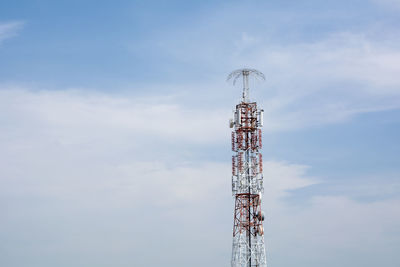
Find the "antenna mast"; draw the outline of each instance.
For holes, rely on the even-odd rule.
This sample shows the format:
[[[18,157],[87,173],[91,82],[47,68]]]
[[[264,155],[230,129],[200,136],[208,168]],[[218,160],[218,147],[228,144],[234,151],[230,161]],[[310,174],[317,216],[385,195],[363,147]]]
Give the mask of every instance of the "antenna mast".
[[[232,133],[232,150],[236,153],[232,157],[232,193],[235,199],[232,254],[231,267],[266,267],[266,258],[264,240],[264,230],[263,226],[264,216],[261,207],[262,194],[264,190],[263,186],[262,163],[262,155],[259,150],[262,148],[262,141],[261,128],[263,125],[263,110],[257,107],[257,103],[249,101],[249,75],[253,75],[257,78],[266,79],[263,73],[253,69],[240,69],[232,72],[226,80],[233,80],[234,85],[239,77],[243,76],[243,90],[241,103],[237,104],[233,115],[233,119],[230,120],[230,128],[233,128]]]
[[[239,69],[234,71],[230,73],[226,81],[233,80],[233,85],[235,85],[238,78],[241,76],[243,77],[243,86],[242,101],[245,102],[249,102],[249,75],[253,75],[256,77],[254,78],[259,78],[263,80],[265,80],[265,78],[264,74],[257,70],[253,69],[248,69],[244,68],[246,69]]]

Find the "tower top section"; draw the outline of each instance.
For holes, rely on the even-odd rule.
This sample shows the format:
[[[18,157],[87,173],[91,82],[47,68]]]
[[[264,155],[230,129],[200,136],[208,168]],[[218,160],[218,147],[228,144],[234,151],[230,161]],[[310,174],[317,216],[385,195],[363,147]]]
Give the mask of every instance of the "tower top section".
[[[265,75],[261,72],[257,70],[253,69],[242,68],[244,69],[239,69],[232,72],[228,75],[227,80],[227,81],[231,80],[233,81],[233,85],[235,85],[238,78],[242,77],[243,79],[243,86],[242,101],[247,103],[248,101],[249,103],[249,76],[252,75],[256,78],[261,78],[259,79],[265,80]]]

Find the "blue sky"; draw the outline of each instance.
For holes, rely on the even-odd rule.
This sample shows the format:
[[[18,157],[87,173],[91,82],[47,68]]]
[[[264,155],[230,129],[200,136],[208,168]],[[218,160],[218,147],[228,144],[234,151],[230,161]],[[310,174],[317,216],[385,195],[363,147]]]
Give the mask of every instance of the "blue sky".
[[[264,162],[267,259],[270,266],[328,267],[333,266],[399,266],[400,232],[400,141],[400,2],[396,0],[354,1],[114,1],[4,1],[0,3],[0,209],[0,229],[0,265],[10,267],[41,266],[230,266],[233,201],[230,190],[230,130],[227,122],[234,106],[240,98],[240,86],[233,87],[224,80],[231,70],[250,66],[266,73],[266,82],[251,81],[251,95],[265,110],[263,158]]]

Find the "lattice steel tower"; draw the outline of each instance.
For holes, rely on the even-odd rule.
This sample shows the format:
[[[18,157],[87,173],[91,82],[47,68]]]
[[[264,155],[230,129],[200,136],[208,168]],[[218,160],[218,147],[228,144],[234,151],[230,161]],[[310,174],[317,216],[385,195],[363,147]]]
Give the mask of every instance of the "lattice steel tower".
[[[233,72],[228,76],[228,80],[232,79],[234,85],[238,78],[243,77],[243,93],[241,102],[237,104],[230,123],[230,128],[233,128],[232,133],[232,149],[235,153],[232,157],[232,193],[235,199],[232,254],[231,267],[266,267],[266,257],[264,239],[264,231],[263,227],[264,215],[261,208],[261,202],[263,190],[262,157],[260,150],[262,146],[262,138],[260,126],[263,127],[263,110],[257,107],[257,103],[249,101],[249,76],[253,75],[257,78],[265,79],[264,75],[259,71],[252,69],[241,69]]]

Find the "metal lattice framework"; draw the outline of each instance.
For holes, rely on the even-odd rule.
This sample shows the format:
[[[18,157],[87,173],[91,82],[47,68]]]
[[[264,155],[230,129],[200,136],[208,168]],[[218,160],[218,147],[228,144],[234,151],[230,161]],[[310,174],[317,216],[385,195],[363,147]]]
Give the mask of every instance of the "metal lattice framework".
[[[261,72],[251,69],[244,69],[234,71],[228,76],[228,80],[232,78],[234,83],[241,76],[243,76],[243,90],[242,101],[237,105],[230,123],[230,127],[233,128],[232,135],[232,149],[235,153],[232,157],[232,192],[235,198],[232,256],[231,263],[232,267],[266,267],[266,262],[263,225],[264,215],[261,209],[261,202],[263,190],[262,160],[262,156],[259,150],[262,148],[262,139],[261,130],[263,118],[263,110],[258,108],[256,102],[249,102],[249,96],[248,77],[252,74],[265,79]]]

